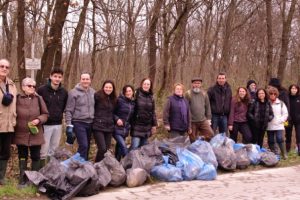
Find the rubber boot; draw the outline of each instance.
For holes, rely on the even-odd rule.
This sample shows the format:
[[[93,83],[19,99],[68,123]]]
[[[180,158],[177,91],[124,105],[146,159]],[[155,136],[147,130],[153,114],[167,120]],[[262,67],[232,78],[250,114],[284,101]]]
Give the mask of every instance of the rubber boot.
[[[31,170],[34,171],[39,171],[40,169],[40,164],[41,166],[40,161],[40,160],[36,161],[32,161],[32,163]]]
[[[46,165],[47,161],[46,159],[41,159],[40,162],[40,169],[44,167]]]
[[[291,143],[286,143],[286,151],[287,153],[290,152],[291,147]]]
[[[276,154],[275,149],[275,144],[269,144],[269,147],[270,151]]]
[[[0,160],[0,185],[4,185],[5,184],[5,180],[4,180],[6,172],[6,171],[8,160]]]
[[[285,160],[288,158],[286,151],[286,147],[284,143],[279,143],[278,145],[280,149],[282,158]]]
[[[21,188],[23,188],[27,186],[26,184],[27,180],[26,182],[25,172],[27,169],[27,160],[25,158],[21,158],[19,161],[19,168],[20,172],[19,179],[19,183],[18,187]]]

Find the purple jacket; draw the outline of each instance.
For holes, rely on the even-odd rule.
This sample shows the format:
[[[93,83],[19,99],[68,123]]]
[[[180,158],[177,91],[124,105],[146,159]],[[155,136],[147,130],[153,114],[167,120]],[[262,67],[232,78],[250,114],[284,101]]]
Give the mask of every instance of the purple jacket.
[[[234,122],[247,122],[247,117],[248,105],[242,102],[237,102],[237,99],[235,98],[233,98],[231,102],[231,107],[228,121],[228,125],[233,125]]]

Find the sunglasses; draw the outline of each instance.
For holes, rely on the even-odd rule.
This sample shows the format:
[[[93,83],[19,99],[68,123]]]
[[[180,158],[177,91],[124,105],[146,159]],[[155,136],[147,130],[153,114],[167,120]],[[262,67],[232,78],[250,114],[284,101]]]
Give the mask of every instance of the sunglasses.
[[[32,88],[36,88],[36,86],[34,85],[26,85],[27,87]]]
[[[1,65],[0,64],[0,68],[3,69],[9,69],[10,67],[11,66]]]
[[[269,93],[270,97],[272,95],[276,96],[278,94],[274,93]]]

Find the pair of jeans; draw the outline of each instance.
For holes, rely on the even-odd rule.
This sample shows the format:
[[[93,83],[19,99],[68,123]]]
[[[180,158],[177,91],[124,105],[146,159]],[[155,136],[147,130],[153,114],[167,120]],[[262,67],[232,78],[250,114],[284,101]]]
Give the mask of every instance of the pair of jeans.
[[[128,154],[128,150],[125,140],[127,139],[121,135],[116,134],[113,136],[116,141],[115,153],[116,159],[120,161],[122,157],[124,157]]]
[[[227,133],[228,127],[228,116],[224,115],[222,115],[212,114],[212,124],[211,126],[215,134],[217,133],[217,129],[219,133]]]
[[[10,149],[13,133],[9,133],[10,132],[6,133],[0,133],[0,160],[9,160],[10,156]]]
[[[30,151],[30,157],[32,161],[39,161],[40,159],[40,155],[41,145],[31,146],[17,145],[18,150],[18,154],[19,160],[23,160],[21,159],[27,160],[28,158],[28,148]]]
[[[234,130],[230,131],[230,138],[234,140],[236,143],[237,141],[238,132],[240,132],[242,134],[243,138],[243,143],[248,144],[246,143],[251,143],[252,141],[252,135],[249,127],[247,122],[234,122],[233,125],[233,129]]]
[[[131,143],[130,150],[134,150],[147,144],[148,142],[148,138],[147,136],[145,137],[132,137],[131,139]],[[150,132],[146,134],[146,135],[150,135]]]
[[[43,126],[44,130],[44,135],[45,143],[42,145],[41,150],[41,159],[46,159],[48,155],[49,156],[52,156],[57,148],[59,147],[62,131],[62,125],[45,125]]]
[[[74,127],[73,130],[77,139],[78,145],[78,149],[77,151],[80,155],[82,157],[86,160],[88,160],[89,151],[90,147],[90,143],[92,131],[92,124],[83,122],[73,121],[72,123]]]
[[[99,162],[104,159],[104,154],[110,149],[111,143],[112,133],[110,132],[106,132],[95,130],[94,131],[94,138],[98,148],[95,160],[95,162]]]
[[[283,130],[268,130],[267,132],[268,138],[268,142],[269,146],[271,146],[275,144],[275,139],[276,137],[276,142],[279,144],[283,143]]]

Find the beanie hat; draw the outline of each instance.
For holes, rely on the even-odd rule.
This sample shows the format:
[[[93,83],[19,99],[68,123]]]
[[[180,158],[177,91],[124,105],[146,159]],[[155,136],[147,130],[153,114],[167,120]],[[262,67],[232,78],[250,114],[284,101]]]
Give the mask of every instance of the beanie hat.
[[[281,87],[281,83],[279,79],[277,78],[271,78],[269,82],[269,85],[274,87],[279,88]]]
[[[252,83],[256,84],[257,83],[253,80],[249,80],[247,83],[247,87],[245,88],[248,88]]]

